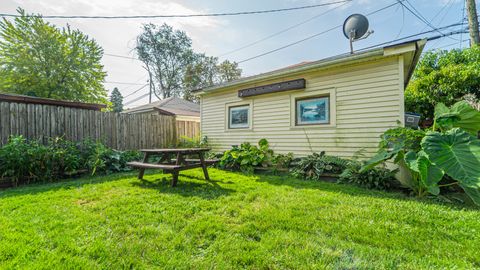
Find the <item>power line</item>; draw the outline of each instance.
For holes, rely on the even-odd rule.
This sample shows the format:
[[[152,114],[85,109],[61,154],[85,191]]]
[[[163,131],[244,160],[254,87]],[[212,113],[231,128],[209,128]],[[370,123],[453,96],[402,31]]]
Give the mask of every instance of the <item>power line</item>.
[[[455,43],[452,43],[445,45],[433,48],[432,47],[432,51],[434,49],[436,50],[445,48],[455,45],[460,45],[458,46],[462,45],[457,42],[453,42]],[[467,40],[463,40],[462,43],[469,41]],[[461,35],[465,32],[461,32],[460,35]]]
[[[290,47],[308,40],[321,35],[325,34],[341,27],[341,25],[339,25],[331,28],[319,33],[312,35],[308,37],[289,44],[283,46],[266,52],[237,62],[238,63],[243,63],[260,57],[279,51],[286,48]]]
[[[395,37],[396,38],[398,38],[401,34],[403,31],[405,24],[405,7],[404,9],[403,5],[401,5],[402,11],[402,25],[399,31]]]
[[[121,58],[135,60],[140,61],[142,60],[137,59],[137,58],[125,56],[113,54],[105,53],[102,55],[108,56]]]
[[[115,84],[130,85],[145,85],[141,83],[135,83],[123,82],[109,81],[105,81],[105,83]]]
[[[433,17],[431,21],[433,22],[436,17],[441,14],[441,11],[446,8],[446,10],[445,12],[438,22],[437,25],[441,24],[444,20],[445,18],[448,14],[451,8],[454,1],[455,0],[449,0],[437,14]],[[448,37],[453,40],[458,40],[451,37]],[[441,42],[439,41],[438,41],[436,42]]]
[[[134,81],[134,83],[139,83],[141,81],[147,80],[148,83],[147,77],[148,79],[148,75],[143,75],[142,77]],[[127,92],[125,91],[129,90],[135,86],[137,85],[131,85],[129,86],[128,86],[122,89],[121,92]]]
[[[344,2],[344,1],[338,1],[322,3],[319,4],[302,6],[286,8],[276,9],[263,10],[249,11],[233,12],[217,13],[195,14],[181,14],[159,15],[134,15],[130,16],[126,15],[114,16],[98,16],[76,15],[51,15],[39,16],[43,18],[54,19],[133,19],[156,18],[179,18],[202,17],[208,17],[231,16],[246,15],[261,14],[282,12],[300,10],[308,9],[332,5]],[[0,13],[0,16],[7,17],[20,17],[23,15],[15,14],[10,14]]]
[[[124,106],[129,105],[127,104],[131,104],[143,98],[148,96],[150,94],[148,93],[145,94],[134,99],[125,103],[124,102]]]
[[[448,7],[445,12],[443,16],[442,16],[438,22],[438,24],[441,24],[444,20],[445,18],[448,14],[453,5],[454,1],[455,0],[450,0],[449,5],[447,2]],[[463,19],[463,16],[462,17]]]
[[[436,30],[428,30],[430,31],[426,31],[419,33],[411,35],[396,39],[370,46],[357,50],[357,52],[363,51],[390,44],[405,40],[405,39],[409,39],[422,35],[429,33],[436,32]],[[458,34],[464,33],[468,30],[462,29],[454,31],[448,33],[430,37],[426,37],[429,41]],[[457,23],[446,26],[438,28],[438,29],[443,30],[450,28],[454,26],[464,25],[464,23]]]
[[[429,41],[436,40],[442,38],[447,37],[458,34],[467,33],[468,33],[468,29],[460,29],[462,30],[453,31],[449,33],[435,36],[426,38]]]
[[[409,0],[403,0],[407,3],[413,8],[411,9],[402,2],[404,1],[397,0],[401,5],[405,7],[408,11],[421,21],[431,28],[436,31],[440,34],[444,34],[440,31],[427,20],[415,7],[414,5],[409,2]],[[411,10],[413,9],[414,11]]]
[[[322,16],[352,1],[353,0],[345,0],[338,3],[344,3],[312,17],[308,19],[279,31],[260,39],[240,47],[219,55],[217,56],[220,57],[225,56],[242,50],[250,47],[269,39],[279,35],[286,32],[290,30],[298,27],[309,22]]]
[[[447,10],[451,8],[451,3],[452,5],[454,0],[450,0],[433,16],[435,17],[432,17],[431,21],[433,22],[436,18],[437,17],[441,14],[444,9],[448,7],[447,6],[449,7]],[[447,11],[446,13],[448,13]],[[441,23],[440,21],[439,23]]]
[[[149,85],[150,84],[146,84],[144,85],[131,93],[123,97],[126,98],[133,95],[134,94],[140,91],[145,88],[145,87]],[[148,92],[147,95],[149,94]]]
[[[396,0],[413,15],[421,21],[428,26],[433,29],[436,29],[426,18],[425,19],[421,13],[418,13],[418,14],[411,9],[406,5],[402,2],[404,1]],[[414,6],[407,0],[405,0],[414,10],[418,12]]]
[[[295,45],[311,39],[321,35],[325,34],[341,27],[342,27],[342,25],[338,25],[333,27],[316,34],[310,36],[305,38],[283,46],[263,53],[253,56],[243,60],[236,62],[238,63],[242,63],[261,57],[281,50]],[[381,8],[372,12],[368,13],[367,16],[375,14],[398,4],[399,2],[404,0],[397,0],[399,1]]]

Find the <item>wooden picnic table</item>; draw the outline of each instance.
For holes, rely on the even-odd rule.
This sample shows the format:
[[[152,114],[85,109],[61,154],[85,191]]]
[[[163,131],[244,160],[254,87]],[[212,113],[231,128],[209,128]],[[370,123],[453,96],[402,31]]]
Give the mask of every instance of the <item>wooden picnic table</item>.
[[[176,186],[178,179],[179,171],[202,167],[204,174],[206,180],[210,180],[207,169],[207,165],[217,162],[217,160],[205,160],[205,152],[209,151],[209,148],[168,148],[166,149],[141,149],[140,151],[144,153],[144,157],[142,162],[132,162],[126,163],[130,166],[139,169],[138,179],[143,179],[145,169],[161,169],[172,174],[172,180],[171,185],[172,187]],[[149,163],[148,160],[151,156],[159,156],[159,161],[156,163]],[[195,156],[199,159],[186,158],[186,156]]]

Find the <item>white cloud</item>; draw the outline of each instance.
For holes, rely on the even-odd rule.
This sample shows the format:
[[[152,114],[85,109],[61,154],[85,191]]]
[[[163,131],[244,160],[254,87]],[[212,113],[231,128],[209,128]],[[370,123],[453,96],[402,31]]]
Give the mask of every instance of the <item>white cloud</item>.
[[[215,50],[209,46],[209,36],[219,31],[219,28],[224,26],[227,22],[218,18],[210,17],[194,17],[190,18],[129,19],[111,20],[98,19],[94,20],[65,19],[49,19],[48,21],[60,27],[70,24],[73,28],[77,28],[96,40],[104,49],[105,53],[116,54],[128,56],[135,56],[133,52],[136,37],[141,33],[142,24],[150,22],[157,24],[167,23],[173,27],[187,32],[194,42],[194,49],[200,51],[210,51]],[[205,10],[189,8],[176,1],[161,0],[38,0],[2,0],[2,12],[9,13],[15,13],[16,7],[22,7],[28,13],[48,15],[85,15],[89,16],[100,15],[112,16],[117,15],[143,15],[178,14],[200,14],[209,12]],[[138,82],[142,83],[146,81],[145,77],[146,73],[139,61],[104,56],[102,60],[108,75],[106,81],[133,82]],[[107,84],[106,88],[110,90],[115,86],[119,87],[120,91],[125,95],[140,87],[134,86]],[[140,92],[128,98],[128,100],[141,95],[145,92]],[[138,104],[146,101],[143,100],[135,103]]]

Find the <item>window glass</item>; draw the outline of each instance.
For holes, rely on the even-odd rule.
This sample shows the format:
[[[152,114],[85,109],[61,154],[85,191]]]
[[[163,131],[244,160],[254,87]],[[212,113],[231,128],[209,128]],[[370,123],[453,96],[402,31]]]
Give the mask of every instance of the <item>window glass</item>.
[[[229,128],[231,129],[244,128],[249,128],[249,105],[245,105],[241,106],[229,107]]]
[[[317,97],[315,98],[311,98],[296,100],[296,125],[306,125],[327,124],[330,122],[329,107],[329,97]]]

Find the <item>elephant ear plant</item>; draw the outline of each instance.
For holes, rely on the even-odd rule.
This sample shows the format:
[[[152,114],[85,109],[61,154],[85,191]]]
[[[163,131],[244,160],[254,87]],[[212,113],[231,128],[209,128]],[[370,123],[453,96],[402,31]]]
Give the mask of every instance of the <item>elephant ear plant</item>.
[[[432,129],[428,132],[408,130],[405,134],[414,133],[421,136],[413,136],[415,140],[408,140],[408,136],[394,136],[396,140],[386,140],[385,134],[391,134],[392,130],[386,132],[382,138],[381,147],[377,154],[366,163],[362,170],[367,170],[387,160],[393,159],[395,163],[408,168],[412,176],[411,182],[405,184],[419,196],[428,194],[439,195],[441,186],[459,185],[476,204],[480,206],[480,140],[476,137],[480,128],[480,112],[471,107],[468,103],[462,101],[454,104],[450,109],[443,104],[438,104],[435,109],[435,120]],[[455,181],[442,185],[438,184],[447,175]],[[419,147],[412,147],[416,140],[420,142]],[[402,127],[397,130],[407,130]]]

